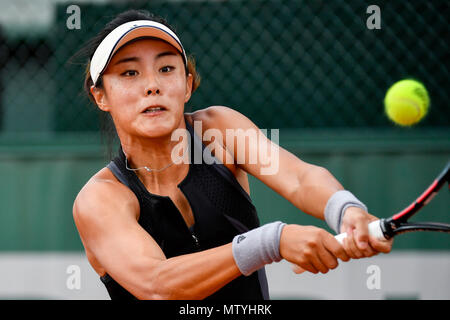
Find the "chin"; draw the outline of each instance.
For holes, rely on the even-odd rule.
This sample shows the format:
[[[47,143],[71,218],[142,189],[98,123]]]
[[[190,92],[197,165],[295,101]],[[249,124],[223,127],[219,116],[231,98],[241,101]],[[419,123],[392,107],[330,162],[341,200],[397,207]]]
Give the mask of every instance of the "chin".
[[[139,130],[145,137],[152,138],[157,138],[166,136],[170,136],[177,126],[173,124],[165,123],[159,123],[161,124],[145,126],[147,127],[140,130]]]
[[[164,115],[150,116],[141,117],[139,122],[137,123],[136,132],[140,135],[142,135],[148,138],[157,138],[167,136],[171,136],[172,132],[180,126],[183,115],[175,116],[169,113]]]

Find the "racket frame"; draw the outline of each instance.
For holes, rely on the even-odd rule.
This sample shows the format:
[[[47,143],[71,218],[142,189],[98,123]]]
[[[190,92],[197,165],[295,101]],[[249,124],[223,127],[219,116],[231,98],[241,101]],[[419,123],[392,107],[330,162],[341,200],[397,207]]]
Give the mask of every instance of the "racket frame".
[[[389,218],[381,219],[380,224],[381,228],[386,239],[389,239],[398,234],[416,231],[433,231],[450,232],[450,224],[431,222],[420,222],[410,223],[406,221],[430,202],[446,182],[450,182],[450,161],[440,174],[426,190],[410,205],[403,210]]]

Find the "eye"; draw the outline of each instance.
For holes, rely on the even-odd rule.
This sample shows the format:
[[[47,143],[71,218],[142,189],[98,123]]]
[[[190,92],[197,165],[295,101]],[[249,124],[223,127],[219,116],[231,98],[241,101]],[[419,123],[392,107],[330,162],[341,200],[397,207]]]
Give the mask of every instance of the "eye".
[[[120,75],[131,77],[132,77],[137,75],[137,71],[135,70],[128,70],[124,72]]]
[[[165,66],[161,68],[160,71],[161,72],[163,73],[167,73],[172,71],[176,68],[172,66]]]

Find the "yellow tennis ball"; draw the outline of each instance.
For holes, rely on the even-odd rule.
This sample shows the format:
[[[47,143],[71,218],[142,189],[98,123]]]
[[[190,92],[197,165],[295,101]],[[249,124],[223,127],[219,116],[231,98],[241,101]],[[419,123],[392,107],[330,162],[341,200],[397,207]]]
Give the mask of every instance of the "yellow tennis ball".
[[[424,118],[428,111],[430,101],[427,90],[423,84],[418,81],[411,79],[406,79],[397,82],[389,88],[384,99],[385,111],[388,117],[394,122],[402,126],[410,126],[417,123]]]

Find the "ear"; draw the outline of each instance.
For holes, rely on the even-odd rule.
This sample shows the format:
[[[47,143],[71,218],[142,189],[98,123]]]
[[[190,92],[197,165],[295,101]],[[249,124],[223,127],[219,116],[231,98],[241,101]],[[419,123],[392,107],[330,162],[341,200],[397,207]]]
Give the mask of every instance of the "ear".
[[[107,105],[106,100],[106,96],[104,90],[105,89],[98,88],[92,85],[90,88],[90,91],[95,100],[96,103],[99,109],[106,112],[110,111],[109,107]]]
[[[186,88],[185,101],[183,102],[187,103],[189,100],[192,94],[193,76],[190,72],[186,78]]]

